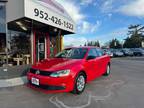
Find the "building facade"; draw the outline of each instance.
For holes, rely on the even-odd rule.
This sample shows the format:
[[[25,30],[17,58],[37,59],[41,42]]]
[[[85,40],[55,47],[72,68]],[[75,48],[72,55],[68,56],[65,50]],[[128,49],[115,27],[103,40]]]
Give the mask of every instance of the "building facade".
[[[64,9],[60,4],[53,0],[1,0],[0,3],[0,75],[6,71],[8,72],[11,71],[23,74],[25,72],[29,66],[39,61],[47,58],[52,57],[58,52],[62,50],[63,46],[63,36],[69,34],[71,34],[75,32],[75,24],[71,17],[70,16]]]

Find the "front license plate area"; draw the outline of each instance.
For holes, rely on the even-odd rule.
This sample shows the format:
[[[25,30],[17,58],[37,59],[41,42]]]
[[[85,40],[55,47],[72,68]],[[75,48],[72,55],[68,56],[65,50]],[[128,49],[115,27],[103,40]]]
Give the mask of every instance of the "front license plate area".
[[[32,84],[39,86],[39,79],[35,78],[32,78],[31,81]]]

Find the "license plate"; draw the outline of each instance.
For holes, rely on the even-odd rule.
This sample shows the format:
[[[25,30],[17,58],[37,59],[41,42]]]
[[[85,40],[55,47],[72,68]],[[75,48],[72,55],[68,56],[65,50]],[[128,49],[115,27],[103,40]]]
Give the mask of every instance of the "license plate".
[[[39,79],[35,78],[32,78],[31,81],[31,83],[35,85],[39,85]]]

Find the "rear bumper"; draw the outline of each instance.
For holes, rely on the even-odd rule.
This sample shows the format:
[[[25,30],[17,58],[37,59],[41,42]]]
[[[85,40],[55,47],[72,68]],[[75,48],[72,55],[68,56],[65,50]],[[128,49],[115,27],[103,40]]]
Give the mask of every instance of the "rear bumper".
[[[69,92],[73,90],[74,85],[73,81],[74,83],[74,79],[70,76],[58,78],[55,78],[47,76],[43,76],[37,75],[30,73],[28,73],[27,78],[29,82],[28,83],[28,87],[32,88],[36,90],[42,91],[47,93],[50,92]],[[36,78],[39,79],[39,85],[32,84],[31,80],[32,78]]]

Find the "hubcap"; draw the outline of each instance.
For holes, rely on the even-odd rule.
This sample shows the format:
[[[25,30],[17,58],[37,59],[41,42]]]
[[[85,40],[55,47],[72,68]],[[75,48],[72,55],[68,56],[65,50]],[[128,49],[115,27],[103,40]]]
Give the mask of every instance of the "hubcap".
[[[78,77],[77,82],[77,87],[78,91],[82,91],[84,89],[85,85],[85,79],[83,75],[82,75]]]
[[[110,68],[111,67],[107,66],[107,74],[110,74]]]

